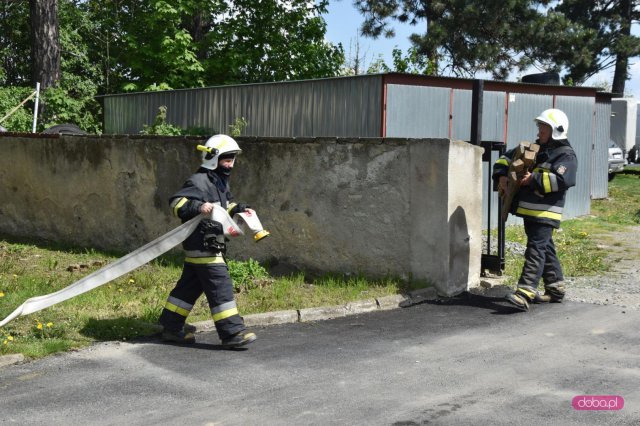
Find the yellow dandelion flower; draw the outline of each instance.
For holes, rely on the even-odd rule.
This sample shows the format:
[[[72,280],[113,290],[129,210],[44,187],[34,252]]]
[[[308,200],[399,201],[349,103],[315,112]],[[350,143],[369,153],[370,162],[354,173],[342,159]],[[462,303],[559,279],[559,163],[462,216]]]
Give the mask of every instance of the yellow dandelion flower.
[[[54,325],[53,324],[52,322],[48,322],[46,325],[46,327],[50,328]]]
[[[12,341],[14,340],[13,336],[9,335],[8,337],[7,335],[7,340]]]
[[[8,340],[4,340],[3,343],[4,345],[8,345]]]
[[[122,292],[123,291],[120,287],[118,290],[118,292]]]
[[[41,330],[43,329],[43,325],[42,323],[38,323],[37,325],[37,329]]]
[[[4,292],[1,292],[0,290],[0,298],[4,297],[5,296]]]
[[[17,278],[19,276],[17,274],[13,274],[13,278]]]
[[[129,279],[128,283],[130,284],[134,284],[135,282],[135,280],[131,278],[132,279]]]

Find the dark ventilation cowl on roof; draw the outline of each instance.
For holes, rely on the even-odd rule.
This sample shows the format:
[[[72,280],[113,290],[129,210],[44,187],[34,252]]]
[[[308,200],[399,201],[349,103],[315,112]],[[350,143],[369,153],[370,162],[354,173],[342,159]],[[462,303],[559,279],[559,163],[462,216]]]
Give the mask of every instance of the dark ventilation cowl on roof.
[[[559,73],[555,72],[546,72],[540,73],[526,75],[522,77],[522,83],[531,83],[553,85],[560,85],[560,78]]]

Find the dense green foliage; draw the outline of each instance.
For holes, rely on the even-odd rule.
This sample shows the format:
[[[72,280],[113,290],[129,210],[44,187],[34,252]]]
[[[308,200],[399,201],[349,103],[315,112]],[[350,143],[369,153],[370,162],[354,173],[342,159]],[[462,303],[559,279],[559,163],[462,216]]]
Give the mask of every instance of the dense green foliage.
[[[337,76],[344,60],[343,48],[324,41],[326,25],[321,15],[326,12],[327,0],[311,3],[305,0],[280,1],[276,0],[198,0],[152,1],[132,0],[109,1],[89,0],[59,0],[57,4],[61,52],[61,78],[55,88],[47,89],[42,97],[43,105],[38,129],[65,122],[72,122],[89,132],[99,132],[100,108],[95,95],[135,91],[174,89],[238,83],[250,83]],[[35,87],[32,77],[29,2],[10,0],[0,4],[0,87]],[[16,119],[7,129],[14,131],[28,131],[22,120]],[[7,102],[11,95],[0,90],[0,98]],[[33,102],[24,106],[32,111]]]
[[[8,88],[0,88],[0,120],[6,116],[32,94],[33,90],[25,87],[10,87]],[[27,109],[27,105],[33,105],[33,100],[30,100],[3,121],[0,124],[3,127],[11,131],[30,131],[32,128],[33,116],[32,107]]]
[[[425,55],[420,55],[415,47],[410,47],[404,56],[402,50],[396,48],[392,50],[392,57],[393,63],[391,67],[387,65],[383,59],[379,58],[371,63],[367,70],[367,73],[395,72],[426,75],[436,75],[436,71],[435,61],[429,60]]]

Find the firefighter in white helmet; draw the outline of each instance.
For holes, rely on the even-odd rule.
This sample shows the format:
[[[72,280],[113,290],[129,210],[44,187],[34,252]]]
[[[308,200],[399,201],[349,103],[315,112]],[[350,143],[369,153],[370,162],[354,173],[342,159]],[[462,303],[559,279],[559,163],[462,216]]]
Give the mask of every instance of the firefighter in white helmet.
[[[207,298],[215,326],[224,347],[238,347],[253,342],[256,338],[255,334],[246,330],[242,318],[239,314],[234,296],[233,285],[224,257],[226,249],[224,239],[218,237],[224,234],[221,224],[210,219],[203,219],[196,230],[184,241],[185,259],[182,274],[175,287],[170,293],[160,317],[160,322],[163,327],[163,339],[179,343],[195,343],[195,327],[185,322],[197,299],[204,293]],[[180,190],[169,199],[173,214],[185,222],[200,214],[210,217],[213,209],[213,203],[219,203],[232,216],[250,209],[248,205],[234,203],[229,187],[229,179],[236,157],[241,151],[236,141],[227,135],[215,135],[208,139],[203,147],[198,148],[203,151],[201,167],[184,184]]]
[[[507,300],[519,310],[528,311],[530,303],[561,302],[565,294],[564,277],[552,237],[553,230],[559,228],[565,203],[566,190],[576,184],[577,160],[576,155],[567,138],[569,122],[565,113],[558,109],[547,109],[534,119],[538,128],[537,141],[540,147],[533,170],[526,172],[519,182],[520,189],[512,203],[511,213],[523,218],[525,232],[527,236],[527,245],[525,253],[525,262],[514,293],[507,296]],[[500,190],[505,192],[507,185],[507,172],[515,151],[511,149],[497,160],[493,168],[493,179],[497,181]],[[541,277],[544,284],[544,294],[537,292]]]

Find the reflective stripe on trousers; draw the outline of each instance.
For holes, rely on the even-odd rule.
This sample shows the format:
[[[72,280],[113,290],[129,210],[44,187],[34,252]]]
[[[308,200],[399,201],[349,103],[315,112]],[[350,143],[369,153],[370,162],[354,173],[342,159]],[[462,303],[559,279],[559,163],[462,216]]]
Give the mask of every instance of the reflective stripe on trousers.
[[[184,310],[179,312],[167,308],[163,309],[159,322],[168,330],[178,331],[184,326],[187,310],[186,306],[195,304],[198,298],[204,293],[206,297],[220,338],[224,339],[244,330],[245,328],[236,306],[232,281],[230,277],[227,265],[223,263],[211,263],[195,264],[185,262],[182,274],[175,287],[170,293],[169,300],[180,300],[184,305],[173,304]]]
[[[164,308],[172,312],[174,312],[186,318],[189,314],[193,307],[193,305],[174,297],[169,296],[165,304]]]
[[[235,300],[230,302],[219,305],[215,307],[211,308],[211,312],[214,322],[218,322],[234,315],[238,315],[239,314]]]

